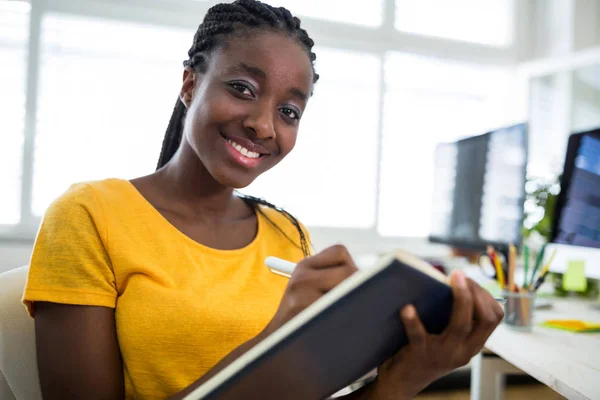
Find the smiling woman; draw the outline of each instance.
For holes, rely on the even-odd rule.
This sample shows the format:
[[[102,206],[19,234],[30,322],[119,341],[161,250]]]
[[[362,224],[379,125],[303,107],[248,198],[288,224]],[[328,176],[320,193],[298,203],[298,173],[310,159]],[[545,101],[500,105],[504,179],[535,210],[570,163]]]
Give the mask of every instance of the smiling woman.
[[[182,398],[358,270],[344,247],[334,246],[311,256],[307,231],[295,217],[263,200],[236,194],[235,189],[242,188],[279,163],[294,149],[301,119],[318,76],[313,67],[312,41],[287,9],[271,7],[255,0],[241,0],[211,7],[197,31],[184,66],[179,95],[165,135],[156,172],[129,180],[111,178],[77,183],[55,200],[45,213],[33,251],[23,300],[35,322],[38,367],[44,399]],[[407,398],[479,350],[499,320],[498,306],[487,292],[469,284],[458,274],[454,295],[458,305],[453,314],[455,321],[445,339],[427,337],[414,310],[407,310],[404,321],[412,343],[403,354],[385,363],[381,380],[352,395],[370,398]],[[298,263],[291,280],[271,273],[263,262],[269,255]],[[268,382],[252,382],[252,391],[262,398]],[[142,120],[147,117],[141,112],[128,118]],[[136,70],[128,77],[133,81],[139,78]],[[134,92],[127,101],[135,102],[138,93]],[[80,124],[84,127],[97,122],[86,120]],[[418,346],[431,340],[432,346]]]
[[[131,180],[109,179],[79,183],[57,199],[46,212],[34,250],[24,301],[36,319],[41,384],[46,398],[64,398],[65,393],[102,393],[111,398],[125,397],[162,398],[173,395],[218,369],[217,364],[237,355],[235,348],[246,349],[290,315],[289,306],[281,306],[280,317],[274,320],[287,281],[270,273],[261,261],[271,254],[298,262],[310,252],[306,230],[294,217],[262,200],[236,195],[234,189],[247,186],[257,177],[280,162],[295,146],[299,123],[318,75],[313,70],[312,40],[286,9],[276,9],[255,1],[243,0],[211,8],[197,32],[185,63],[180,91],[163,143],[156,173]],[[55,335],[71,322],[91,328],[88,334],[73,331],[65,342]],[[79,378],[62,381],[56,371],[65,369]],[[104,374],[102,380],[97,377],[98,365]],[[180,351],[164,353],[175,345]],[[148,323],[161,329],[147,329]],[[53,252],[57,245],[65,251]],[[93,350],[85,344],[91,339]]]
[[[184,158],[187,146],[196,153],[212,176],[222,183],[235,188],[246,187],[260,175],[280,162],[294,148],[301,115],[308,101],[307,93],[312,91],[313,74],[307,51],[298,44],[290,47],[290,39],[284,35],[260,34],[247,39],[234,38],[229,41],[226,51],[216,50],[207,62],[204,73],[200,76],[188,65],[184,74],[184,81],[180,98],[186,114],[185,128],[175,134],[184,135],[186,139],[179,147],[179,154]],[[248,157],[247,152],[261,153],[261,157]],[[161,163],[165,163],[167,154],[162,153]],[[232,147],[227,141],[235,143]]]

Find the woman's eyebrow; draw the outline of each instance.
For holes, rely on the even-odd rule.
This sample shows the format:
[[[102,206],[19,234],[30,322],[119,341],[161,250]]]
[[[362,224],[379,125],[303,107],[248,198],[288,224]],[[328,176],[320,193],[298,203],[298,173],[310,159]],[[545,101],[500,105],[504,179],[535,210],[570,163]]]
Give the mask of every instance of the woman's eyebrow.
[[[293,87],[289,89],[289,93],[293,95],[295,97],[304,102],[307,102],[308,100],[308,95],[299,89],[294,87]]]
[[[247,73],[255,78],[263,80],[267,78],[267,74],[263,70],[258,67],[249,65],[243,62],[239,62],[241,63],[226,69],[228,72],[241,73]]]

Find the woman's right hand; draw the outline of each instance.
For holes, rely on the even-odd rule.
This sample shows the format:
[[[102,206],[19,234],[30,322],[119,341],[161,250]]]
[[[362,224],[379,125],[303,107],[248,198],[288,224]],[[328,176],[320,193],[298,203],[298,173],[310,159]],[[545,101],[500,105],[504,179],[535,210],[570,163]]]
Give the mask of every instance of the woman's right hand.
[[[264,336],[268,335],[280,327],[310,305],[321,296],[326,293],[358,270],[348,251],[343,245],[334,245],[312,256],[306,258],[298,263],[291,277],[277,311],[275,315],[262,333]]]
[[[345,247],[341,245],[334,245],[313,256],[308,257],[297,264],[287,286],[282,299],[274,316],[261,333],[252,339],[242,344],[230,353],[208,372],[187,388],[171,397],[170,400],[182,399],[194,389],[198,387],[261,341],[338,284],[357,271],[356,267],[350,255]],[[231,398],[242,398],[234,393]],[[263,383],[259,381],[257,391]]]

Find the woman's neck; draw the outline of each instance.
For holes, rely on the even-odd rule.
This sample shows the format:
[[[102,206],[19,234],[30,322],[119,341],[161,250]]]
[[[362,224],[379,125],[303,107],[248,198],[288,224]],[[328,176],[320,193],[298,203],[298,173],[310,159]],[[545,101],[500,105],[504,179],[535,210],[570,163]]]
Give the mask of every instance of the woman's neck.
[[[182,143],[180,149],[167,164],[153,175],[153,185],[164,194],[164,197],[169,199],[180,211],[192,217],[209,218],[226,218],[231,217],[236,218],[240,208],[236,207],[236,197],[233,193],[233,188],[224,186],[214,179],[187,143]]]

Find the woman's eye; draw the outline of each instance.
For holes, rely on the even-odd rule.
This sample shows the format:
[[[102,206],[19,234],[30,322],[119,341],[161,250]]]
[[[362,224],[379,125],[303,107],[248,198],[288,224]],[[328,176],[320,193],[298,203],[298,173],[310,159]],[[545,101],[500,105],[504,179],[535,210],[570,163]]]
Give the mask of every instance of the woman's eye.
[[[250,88],[246,85],[242,83],[236,82],[232,82],[234,83],[230,83],[230,86],[237,91],[244,95],[249,97],[253,96],[253,93]]]
[[[283,108],[281,108],[280,111],[281,112],[288,117],[292,119],[298,120],[300,117],[298,113],[298,112],[293,109],[285,107]]]

